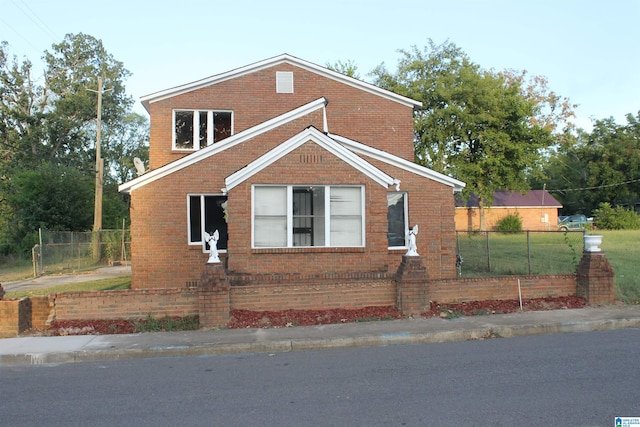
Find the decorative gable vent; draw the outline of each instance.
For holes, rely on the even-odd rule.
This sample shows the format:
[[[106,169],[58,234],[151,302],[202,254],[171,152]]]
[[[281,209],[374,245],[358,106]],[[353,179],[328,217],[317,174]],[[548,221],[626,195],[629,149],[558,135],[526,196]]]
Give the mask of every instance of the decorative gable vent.
[[[276,72],[276,93],[294,93],[293,86],[293,72]]]

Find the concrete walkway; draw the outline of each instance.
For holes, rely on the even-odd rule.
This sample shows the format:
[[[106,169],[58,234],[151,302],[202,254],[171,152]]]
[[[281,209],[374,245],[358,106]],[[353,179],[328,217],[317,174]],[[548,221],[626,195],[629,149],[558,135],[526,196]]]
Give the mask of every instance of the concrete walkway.
[[[104,267],[94,270],[81,273],[63,274],[48,274],[28,279],[10,282],[3,282],[1,287],[7,292],[17,290],[30,290],[61,285],[75,283],[79,283],[110,278],[127,276],[131,276],[131,266],[123,266]]]
[[[420,343],[434,343],[478,339],[501,338],[556,333],[564,333],[632,328],[640,328],[640,306],[614,305],[602,307],[515,313],[511,314],[465,317],[449,320],[437,318],[425,319],[410,319],[304,327],[269,329],[243,329],[131,334],[123,335],[40,337],[27,337],[0,339],[0,366],[118,360],[138,358],[192,356],[265,352],[274,353],[307,350]]]

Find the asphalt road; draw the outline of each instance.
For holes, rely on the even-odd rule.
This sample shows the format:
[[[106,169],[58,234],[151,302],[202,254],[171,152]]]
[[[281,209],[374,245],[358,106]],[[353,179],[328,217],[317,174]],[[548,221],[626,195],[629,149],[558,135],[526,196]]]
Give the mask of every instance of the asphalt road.
[[[640,328],[614,331],[575,333],[449,343],[282,353],[130,360],[113,362],[31,366],[0,367],[0,410],[2,425],[11,426],[116,426],[120,425],[189,426],[485,426],[613,426],[615,416],[640,416],[640,371],[637,366],[640,349]]]

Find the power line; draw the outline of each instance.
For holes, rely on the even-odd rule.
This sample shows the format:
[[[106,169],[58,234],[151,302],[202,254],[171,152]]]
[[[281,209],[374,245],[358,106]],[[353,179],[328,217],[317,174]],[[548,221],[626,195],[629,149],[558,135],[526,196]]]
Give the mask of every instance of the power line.
[[[629,183],[640,182],[640,179],[633,179],[635,180],[631,180],[620,183],[600,185],[601,186],[584,187],[580,188],[564,189],[552,190],[550,189],[546,191],[550,192],[564,192],[581,191],[599,189],[618,186],[629,184]]]
[[[10,25],[3,19],[0,16],[0,20],[4,25],[15,33],[37,51],[38,49],[31,41]]]
[[[21,1],[22,5],[18,4],[15,0],[12,0],[12,2],[16,8],[17,8],[33,23],[44,33],[55,42],[59,38],[38,15],[22,0]],[[20,35],[20,36],[26,40],[24,36]]]

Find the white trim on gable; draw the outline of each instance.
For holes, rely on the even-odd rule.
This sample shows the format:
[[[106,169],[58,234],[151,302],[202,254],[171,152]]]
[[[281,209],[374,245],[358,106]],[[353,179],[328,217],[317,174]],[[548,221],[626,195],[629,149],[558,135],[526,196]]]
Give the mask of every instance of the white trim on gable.
[[[250,128],[229,137],[217,143],[208,146],[192,153],[173,162],[147,173],[128,182],[122,184],[118,187],[119,192],[129,193],[136,189],[156,180],[157,180],[223,151],[276,128],[282,125],[311,113],[325,107],[327,102],[326,98],[321,98]],[[325,121],[326,123],[326,115],[324,115]]]
[[[328,137],[340,143],[350,150],[358,154],[364,155],[421,176],[452,187],[454,192],[460,192],[467,185],[463,182],[420,165],[389,153],[363,144],[341,136],[328,133]]]
[[[267,167],[279,159],[285,156],[297,148],[310,141],[315,143],[386,188],[392,185],[395,185],[397,181],[385,173],[321,132],[315,128],[309,127],[265,154],[253,161],[243,168],[224,179],[227,192]]]
[[[195,90],[222,82],[284,63],[289,64],[340,82],[355,88],[402,104],[415,109],[422,107],[422,103],[357,79],[345,75],[287,54],[277,56],[226,72],[189,83],[160,91],[147,95],[141,97],[141,101],[145,109],[149,110],[149,104],[167,99]]]

